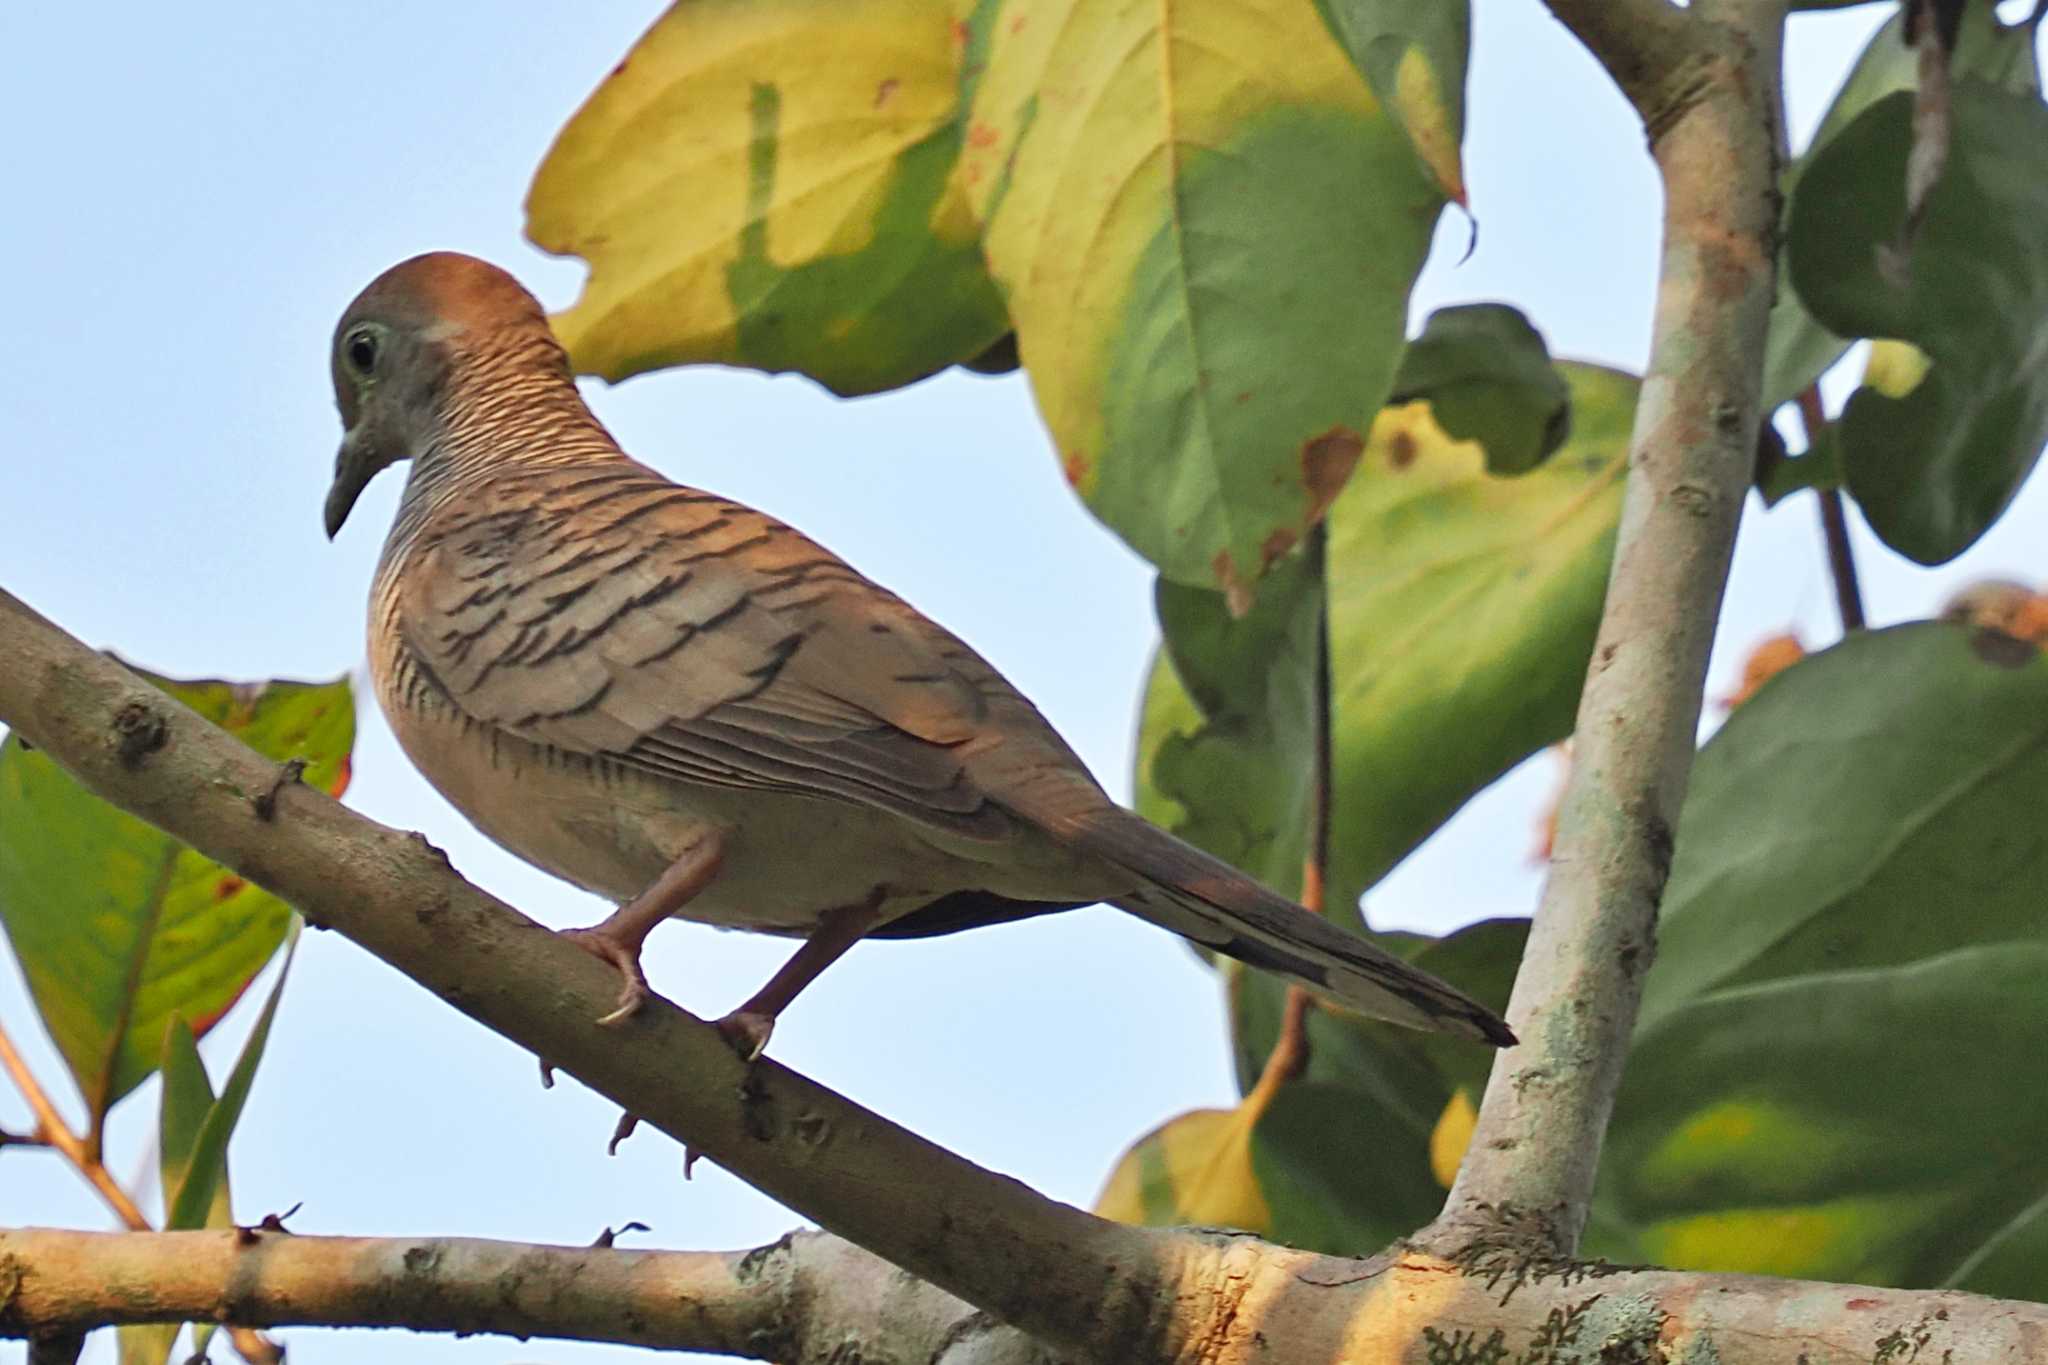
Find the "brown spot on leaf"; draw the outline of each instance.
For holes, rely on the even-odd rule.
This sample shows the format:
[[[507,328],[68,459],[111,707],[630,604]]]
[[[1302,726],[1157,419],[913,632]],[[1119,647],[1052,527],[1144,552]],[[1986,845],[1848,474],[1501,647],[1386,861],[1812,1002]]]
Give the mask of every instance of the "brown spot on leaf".
[[[352,757],[344,754],[339,763],[335,778],[328,788],[328,794],[337,799],[343,795],[348,788],[352,775]]]
[[[1981,660],[1994,666],[2011,669],[2025,667],[2039,656],[2039,647],[1994,628],[1984,628],[1973,632],[1970,642],[1972,650]]]
[[[1212,568],[1218,587],[1225,596],[1226,605],[1233,617],[1242,617],[1252,606],[1252,593],[1248,585],[1240,578],[1233,558],[1228,549],[1217,550],[1212,562]]]
[[[953,25],[953,35],[955,43],[963,48],[967,46],[971,40],[971,28],[965,21],[956,20]]]
[[[1014,35],[1022,32],[1026,26],[1028,16],[1020,15],[1013,20],[1009,31]]]
[[[879,110],[885,107],[894,96],[900,87],[900,81],[894,77],[888,77],[879,83],[874,100],[874,108]]]
[[[215,887],[214,898],[216,902],[226,901],[241,891],[247,884],[244,878],[231,874],[221,878]]]
[[[1234,402],[1241,405],[1249,401],[1253,396],[1252,390],[1244,390],[1238,392],[1234,397]]]
[[[1350,428],[1339,425],[1305,443],[1301,451],[1301,462],[1308,505],[1304,523],[1313,526],[1320,520],[1348,481],[1364,448],[1363,438]]]
[[[1859,1311],[1866,1310],[1880,1306],[1880,1300],[1869,1298],[1853,1298],[1846,1301],[1844,1306],[1846,1310]]]
[[[992,127],[977,121],[970,127],[967,137],[968,146],[979,148],[993,147],[999,140],[999,135]]]
[[[1393,433],[1388,443],[1388,462],[1391,469],[1404,470],[1413,464],[1418,454],[1418,445],[1412,433],[1402,430]]]
[[[1291,550],[1299,538],[1297,534],[1292,528],[1281,527],[1274,530],[1266,537],[1261,546],[1262,570],[1270,569],[1272,565]]]
[[[1063,474],[1070,486],[1078,488],[1091,470],[1088,458],[1080,450],[1066,452],[1062,462]]]

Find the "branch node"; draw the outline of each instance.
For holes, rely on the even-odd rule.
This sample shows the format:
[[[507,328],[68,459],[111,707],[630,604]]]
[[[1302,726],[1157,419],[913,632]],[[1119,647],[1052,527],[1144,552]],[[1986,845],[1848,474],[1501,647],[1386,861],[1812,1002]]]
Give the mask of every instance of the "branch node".
[[[275,819],[278,799],[285,788],[300,783],[307,765],[306,759],[295,757],[283,762],[270,786],[264,791],[251,798],[251,806],[257,818],[267,823]]]
[[[116,753],[122,767],[131,771],[138,769],[150,755],[162,749],[167,741],[168,724],[150,703],[132,699],[115,713],[111,726],[116,738]]]

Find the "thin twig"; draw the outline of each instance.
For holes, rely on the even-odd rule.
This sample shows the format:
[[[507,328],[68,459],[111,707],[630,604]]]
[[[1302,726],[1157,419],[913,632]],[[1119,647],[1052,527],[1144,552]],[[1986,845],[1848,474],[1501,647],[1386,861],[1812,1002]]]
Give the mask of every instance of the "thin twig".
[[[131,1231],[149,1231],[152,1225],[129,1194],[118,1183],[83,1138],[68,1128],[50,1097],[29,1068],[4,1027],[0,1025],[0,1067],[4,1067],[37,1119],[33,1139],[61,1153],[85,1178]]]
[[[1865,629],[1866,620],[1855,559],[1842,497],[1837,489],[1815,487],[1827,555],[1838,609],[1844,633]],[[1810,385],[1798,395],[1797,404],[1809,458],[1814,450],[1815,442],[1827,428],[1828,422],[1817,383]]]

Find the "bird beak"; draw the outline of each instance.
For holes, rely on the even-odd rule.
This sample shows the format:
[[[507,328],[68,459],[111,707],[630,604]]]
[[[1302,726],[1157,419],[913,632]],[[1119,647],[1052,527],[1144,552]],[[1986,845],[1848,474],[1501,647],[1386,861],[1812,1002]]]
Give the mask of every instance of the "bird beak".
[[[358,440],[356,432],[352,430],[344,437],[336,458],[335,474],[324,504],[324,524],[327,536],[331,541],[341,528],[364,489],[381,467],[369,454]]]

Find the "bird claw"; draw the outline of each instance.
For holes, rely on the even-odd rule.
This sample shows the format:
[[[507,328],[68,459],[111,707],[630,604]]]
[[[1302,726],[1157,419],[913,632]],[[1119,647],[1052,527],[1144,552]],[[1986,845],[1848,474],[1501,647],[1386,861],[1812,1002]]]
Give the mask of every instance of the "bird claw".
[[[774,1031],[775,1019],[771,1014],[741,1009],[728,1014],[715,1022],[713,1026],[743,1061],[751,1063],[762,1054]]]
[[[637,951],[598,929],[562,930],[562,936],[618,970],[623,980],[616,1008],[595,1020],[600,1027],[615,1027],[631,1017],[652,994],[639,963]]]

